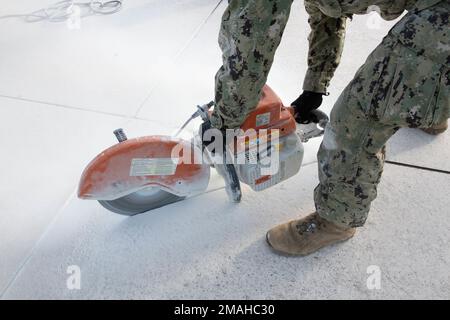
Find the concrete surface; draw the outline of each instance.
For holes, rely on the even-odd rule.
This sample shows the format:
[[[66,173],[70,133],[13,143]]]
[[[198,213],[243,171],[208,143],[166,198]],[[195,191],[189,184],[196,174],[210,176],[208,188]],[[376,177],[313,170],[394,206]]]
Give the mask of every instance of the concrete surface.
[[[213,77],[220,63],[217,35],[221,15],[226,5],[216,0],[154,1],[134,0],[125,2],[123,10],[115,15],[83,17],[80,29],[69,29],[65,23],[27,23],[18,19],[0,19],[0,118],[4,120],[0,129],[1,154],[0,165],[0,297],[4,299],[174,298],[252,298],[297,299],[312,298],[361,299],[450,298],[449,250],[450,208],[450,175],[388,165],[366,226],[350,241],[323,250],[307,258],[289,258],[273,254],[264,242],[264,233],[274,225],[313,211],[312,191],[317,182],[315,155],[320,140],[306,144],[305,165],[297,176],[259,194],[245,187],[243,202],[238,205],[228,203],[220,178],[214,175],[206,194],[132,218],[112,214],[93,202],[77,200],[74,195],[79,176],[85,164],[101,150],[114,143],[113,129],[124,126],[129,136],[157,133],[170,134],[193,111],[193,106],[210,100],[213,95]],[[308,27],[302,1],[294,1],[291,17],[268,82],[287,104],[299,94],[306,65]],[[323,107],[327,111],[358,68],[394,22],[386,23],[370,17],[357,17],[350,23],[344,56]],[[399,132],[388,144],[388,159],[449,171],[450,134],[432,138],[414,129]],[[34,11],[52,3],[48,0],[7,2],[0,9],[0,16]],[[81,290],[69,290],[67,267],[77,265],[81,271]],[[371,265],[381,271],[381,288],[372,290],[366,285]]]

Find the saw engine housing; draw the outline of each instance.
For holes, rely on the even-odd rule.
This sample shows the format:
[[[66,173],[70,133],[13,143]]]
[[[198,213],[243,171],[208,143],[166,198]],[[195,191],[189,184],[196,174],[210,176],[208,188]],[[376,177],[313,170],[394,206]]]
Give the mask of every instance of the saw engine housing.
[[[264,190],[289,178],[297,174],[300,169],[304,153],[303,145],[296,131],[296,123],[292,115],[293,111],[291,107],[284,107],[279,97],[275,94],[271,88],[266,85],[263,89],[260,101],[257,107],[247,118],[241,127],[243,135],[237,136],[236,151],[236,170],[240,181],[248,185],[255,191],[259,191]]]

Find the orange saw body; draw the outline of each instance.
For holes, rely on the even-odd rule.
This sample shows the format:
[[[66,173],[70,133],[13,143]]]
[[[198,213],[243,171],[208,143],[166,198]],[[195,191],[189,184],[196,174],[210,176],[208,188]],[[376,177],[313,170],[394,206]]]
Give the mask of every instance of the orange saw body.
[[[186,197],[204,192],[208,186],[212,164],[204,160],[204,153],[194,138],[190,141],[171,136],[154,135],[128,139],[121,128],[114,132],[119,142],[103,151],[88,164],[81,177],[78,189],[78,197],[82,199],[97,200],[106,208],[114,212],[127,215],[132,215],[144,212],[182,200]],[[311,137],[323,134],[323,130],[318,129],[313,135],[298,128],[293,116],[293,108],[284,106],[278,96],[266,85],[263,89],[259,104],[249,115],[241,126],[242,132],[251,133],[236,137],[235,155],[240,155],[248,161],[244,163],[235,163],[233,166],[240,181],[248,185],[255,191],[263,190],[292,176],[299,171],[303,157],[302,141],[306,141]],[[278,170],[275,174],[263,174],[262,160],[266,154],[273,154],[276,151],[278,156],[277,160]],[[188,121],[197,116],[208,117],[212,103],[201,107]],[[257,148],[262,142],[270,146],[262,151]],[[326,115],[322,118],[324,127],[328,119]]]

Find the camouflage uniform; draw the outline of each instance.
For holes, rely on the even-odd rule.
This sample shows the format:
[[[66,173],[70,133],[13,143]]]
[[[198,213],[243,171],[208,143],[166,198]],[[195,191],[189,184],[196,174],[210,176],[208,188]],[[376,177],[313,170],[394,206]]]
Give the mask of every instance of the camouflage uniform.
[[[258,103],[262,88],[265,83],[274,58],[275,52],[281,40],[283,32],[289,16],[292,0],[230,0],[228,6],[223,15],[219,38],[219,44],[223,53],[223,65],[216,74],[216,91],[215,100],[216,106],[211,119],[212,125],[217,128],[238,128],[247,116],[255,107]]]
[[[339,63],[344,41],[346,19],[352,15],[369,12],[372,5],[376,5],[384,19],[393,19],[398,17],[406,10],[410,11],[391,30],[380,45],[374,50],[341,95],[333,108],[328,126],[318,155],[320,183],[315,190],[315,202],[318,213],[324,218],[343,226],[357,227],[364,224],[372,201],[376,198],[377,188],[383,170],[385,142],[401,127],[427,128],[440,123],[450,117],[449,79],[450,51],[449,18],[450,4],[448,0],[359,0],[305,0],[305,6],[310,16],[309,22],[311,27],[308,69],[303,89],[324,93]],[[218,72],[216,78],[216,110],[213,115],[213,124],[218,127],[233,128],[239,126],[257,102],[286,22],[291,1],[247,1],[231,0],[223,19],[220,40],[223,53],[224,66]],[[277,30],[275,37],[271,27]]]
[[[324,139],[318,154],[320,183],[315,190],[315,202],[318,213],[325,219],[344,226],[358,227],[364,224],[372,201],[376,198],[378,185],[383,170],[385,142],[401,127],[426,128],[442,123],[450,116],[449,76],[450,56],[450,47],[449,20],[450,4],[448,0],[424,10],[412,10],[396,24],[382,42],[371,54],[341,95],[333,108]],[[327,83],[332,72],[305,80],[305,85]]]

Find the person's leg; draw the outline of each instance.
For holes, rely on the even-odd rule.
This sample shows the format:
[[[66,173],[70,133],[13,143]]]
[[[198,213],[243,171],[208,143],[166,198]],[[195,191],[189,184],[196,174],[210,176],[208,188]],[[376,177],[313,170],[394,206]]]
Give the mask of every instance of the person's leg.
[[[388,38],[382,44],[375,49],[340,96],[333,109],[330,116],[330,122],[326,129],[322,144],[318,153],[319,178],[320,184],[314,189],[316,210],[320,216],[338,225],[345,227],[358,227],[363,225],[367,217],[371,202],[376,198],[377,192],[376,188],[381,176],[384,160],[384,145],[399,127],[395,125],[386,125],[381,123],[378,114],[383,113],[380,107],[387,98],[380,95],[381,88],[389,85],[392,81],[397,58],[393,53],[393,48],[397,42]]]
[[[318,154],[320,183],[315,192],[316,208],[321,217],[341,226],[358,227],[363,225],[367,217],[371,203],[376,197],[378,183],[381,177],[384,157],[384,145],[399,127],[419,128],[423,129],[436,128],[446,124],[450,114],[449,90],[450,86],[449,71],[450,49],[443,50],[438,47],[450,45],[450,36],[448,32],[448,12],[450,4],[446,2],[442,3],[421,12],[408,14],[396,25],[378,48],[374,51],[336,104],[332,112],[331,121]]]
[[[450,116],[448,59],[441,55],[442,50],[428,51],[438,48],[438,43],[449,43],[446,30],[437,26],[437,33],[431,33],[426,24],[430,22],[447,25],[444,18],[449,12],[437,6],[416,15],[410,14],[402,19],[407,22],[402,30],[414,30],[414,32],[403,32],[403,36],[411,38],[400,42],[398,35],[390,33],[368,58],[339,98],[334,107],[318,155],[320,183],[315,190],[316,212],[302,219],[289,222],[271,229],[267,235],[267,241],[276,251],[298,255],[306,255],[330,244],[345,240],[353,236],[355,228],[361,226],[365,223],[372,201],[376,198],[378,185],[383,169],[385,143],[400,127],[428,128],[445,121]],[[430,38],[436,45],[427,42],[428,48],[420,41],[425,38],[424,34],[439,34],[439,30],[443,30],[440,37]],[[421,15],[429,18],[422,19]]]
[[[384,125],[365,114],[357,97],[350,92],[355,88],[351,85],[339,99],[333,109],[318,155],[319,179],[320,183],[315,190],[315,201],[317,213],[326,220],[343,227],[359,227],[364,224],[372,201],[377,197],[377,186],[380,180],[383,169],[385,154],[385,144],[398,128],[392,125]]]
[[[301,219],[282,224],[270,230],[267,234],[267,243],[278,252],[295,255],[307,255],[325,246],[351,238],[355,234],[355,226],[360,226],[364,223],[371,202],[376,196],[376,187],[381,175],[384,157],[384,145],[388,138],[396,131],[397,127],[383,125],[368,114],[368,110],[365,106],[367,96],[374,93],[373,84],[379,80],[378,74],[384,70],[378,62],[379,58],[383,59],[389,55],[392,49],[381,44],[360,69],[352,82],[346,87],[333,108],[318,155],[319,173],[320,184],[315,191],[316,212]]]
[[[292,0],[261,1],[257,0],[230,0],[227,8],[223,14],[219,37],[219,42],[223,55],[223,65],[216,74],[215,81],[215,106],[211,120],[213,127],[220,129],[234,129],[239,127],[248,115],[258,104],[260,97],[261,91],[266,82],[268,73],[271,67],[275,53],[280,41],[289,16]]]

